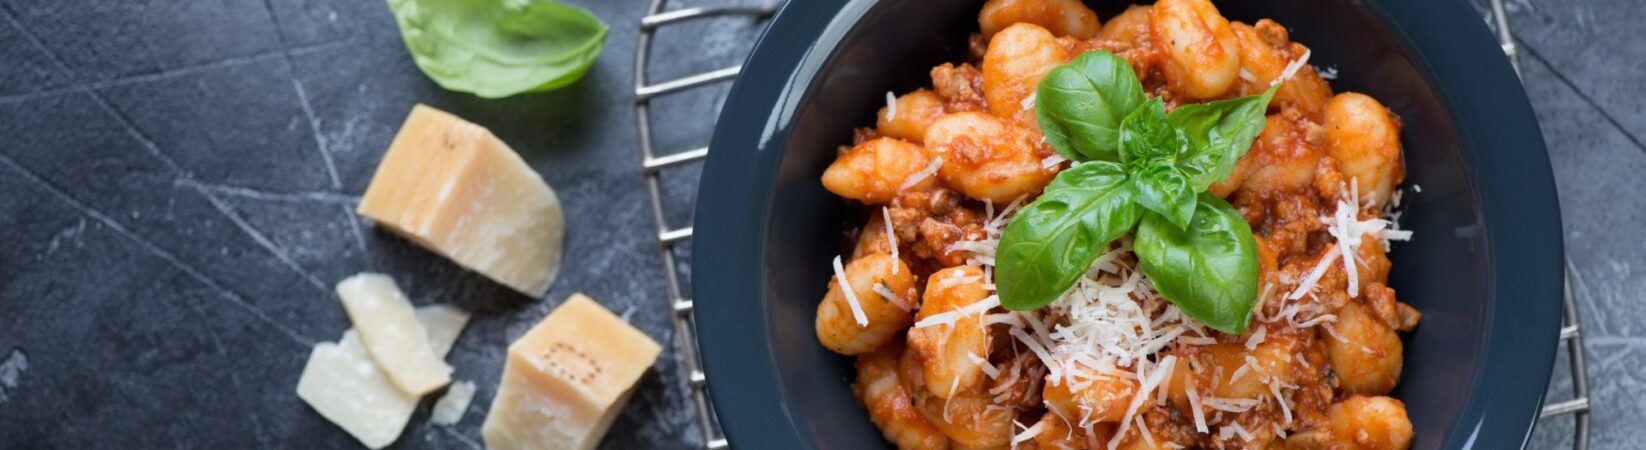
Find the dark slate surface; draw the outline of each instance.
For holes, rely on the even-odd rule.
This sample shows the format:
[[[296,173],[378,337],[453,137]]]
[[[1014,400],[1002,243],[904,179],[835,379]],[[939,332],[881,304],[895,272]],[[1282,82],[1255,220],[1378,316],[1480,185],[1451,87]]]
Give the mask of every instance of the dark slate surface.
[[[0,0],[0,229],[7,239],[0,241],[0,448],[225,448],[352,447],[347,437],[291,394],[312,343],[335,340],[348,323],[328,288],[339,279],[364,269],[393,273],[416,303],[453,302],[478,313],[450,357],[458,378],[478,381],[480,391],[464,420],[452,428],[428,425],[426,403],[396,446],[403,448],[477,448],[478,428],[495,389],[504,346],[573,291],[586,291],[663,342],[672,341],[636,157],[629,95],[636,27],[644,2],[579,0],[613,26],[604,57],[581,83],[561,91],[493,101],[444,92],[415,70],[382,1],[228,0],[211,2]],[[1646,13],[1631,0],[1510,0],[1511,16],[1523,50],[1526,85],[1550,146],[1585,323],[1595,409],[1595,448],[1646,448],[1646,377],[1646,312],[1637,301],[1646,287],[1646,255],[1639,244],[1646,212],[1646,105],[1640,61],[1646,61]],[[544,300],[522,298],[362,221],[350,212],[382,152],[413,103],[429,103],[494,129],[558,189],[569,213],[568,266]],[[605,444],[612,448],[692,448],[700,445],[677,356],[670,350],[647,378]],[[734,65],[758,33],[758,24],[740,18],[666,28],[658,35],[653,81]],[[657,99],[652,116],[657,148],[666,153],[704,145],[725,85]],[[695,164],[663,175],[670,224],[688,225],[699,170]],[[1533,434],[1534,449],[1570,447],[1572,419],[1549,419]],[[1565,399],[1571,382],[1559,360],[1550,399]],[[669,2],[679,7],[721,0]]]

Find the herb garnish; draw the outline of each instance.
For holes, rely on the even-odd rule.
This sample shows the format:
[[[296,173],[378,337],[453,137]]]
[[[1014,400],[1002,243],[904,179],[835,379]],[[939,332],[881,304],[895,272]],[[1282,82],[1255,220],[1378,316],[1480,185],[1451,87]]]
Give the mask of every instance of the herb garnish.
[[[1027,310],[1044,306],[1068,291],[1112,241],[1137,228],[1132,242],[1141,270],[1160,293],[1187,314],[1220,331],[1239,334],[1247,328],[1258,291],[1256,243],[1248,224],[1229,203],[1205,192],[1210,185],[1228,176],[1266,124],[1264,113],[1276,89],[1272,87],[1261,95],[1182,106],[1167,114],[1160,99],[1148,99],[1128,61],[1104,51],[1092,51],[1052,70],[1041,80],[1036,93],[1037,119],[1049,145],[1077,165],[1058,174],[1041,196],[1021,209],[1008,225],[997,250],[997,284],[1002,305],[1011,310]]]
[[[395,16],[405,44],[420,69],[443,88],[471,93],[484,98],[500,98],[524,92],[546,91],[570,85],[588,71],[599,54],[608,31],[608,27],[588,11],[551,0],[387,0]]]

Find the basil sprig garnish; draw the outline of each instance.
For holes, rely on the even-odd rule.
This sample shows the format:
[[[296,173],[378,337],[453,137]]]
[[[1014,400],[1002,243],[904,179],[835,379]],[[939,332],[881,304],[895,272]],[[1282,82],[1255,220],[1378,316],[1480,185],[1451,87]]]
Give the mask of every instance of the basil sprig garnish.
[[[1257,293],[1258,264],[1254,237],[1242,216],[1223,200],[1204,193],[1210,185],[1228,176],[1266,124],[1264,114],[1275,87],[1260,95],[1182,106],[1167,114],[1160,99],[1148,99],[1128,62],[1110,53],[1094,50],[1052,70],[1039,83],[1036,94],[1036,117],[1049,145],[1077,165],[1060,173],[1038,198],[1015,215],[1002,236],[997,253],[996,281],[1002,305],[1011,310],[1027,310],[1044,306],[1068,291],[1112,241],[1136,229],[1132,243],[1142,271],[1160,293],[1186,313],[1220,332],[1241,333],[1247,328]]]

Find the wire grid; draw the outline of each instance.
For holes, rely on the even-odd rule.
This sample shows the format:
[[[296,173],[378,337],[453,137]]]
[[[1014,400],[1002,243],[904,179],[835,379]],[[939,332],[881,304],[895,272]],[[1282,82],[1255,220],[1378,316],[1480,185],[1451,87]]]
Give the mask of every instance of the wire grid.
[[[698,356],[692,300],[683,292],[676,268],[676,246],[692,237],[692,227],[673,228],[667,223],[661,195],[659,175],[663,169],[706,159],[709,148],[703,147],[659,156],[653,151],[649,117],[650,100],[659,96],[732,80],[740,72],[740,66],[732,66],[652,84],[647,83],[647,72],[653,35],[659,27],[692,20],[731,15],[766,17],[774,12],[778,5],[696,7],[663,12],[666,0],[653,0],[641,21],[634,70],[635,115],[642,169],[649,206],[659,244],[658,249],[665,275],[666,300],[673,312],[674,344],[681,358],[681,369],[687,373],[688,385],[704,447],[708,449],[725,449],[730,447],[720,428],[704,387],[706,379]],[[1582,342],[1577,303],[1570,284],[1570,273],[1575,270],[1568,259],[1566,263],[1567,278],[1563,298],[1563,319],[1559,339],[1567,346],[1572,382],[1573,399],[1545,405],[1539,419],[1570,415],[1575,419],[1573,449],[1588,449],[1590,405],[1585,352]],[[1501,47],[1518,76],[1520,70],[1517,50],[1502,0],[1490,0],[1491,16]]]

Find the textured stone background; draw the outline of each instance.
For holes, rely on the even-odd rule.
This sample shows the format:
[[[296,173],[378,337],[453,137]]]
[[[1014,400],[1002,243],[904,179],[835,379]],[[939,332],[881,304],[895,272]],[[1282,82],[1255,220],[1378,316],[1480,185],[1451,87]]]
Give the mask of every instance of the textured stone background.
[[[636,24],[645,7],[643,0],[577,0],[612,25],[606,52],[584,80],[568,89],[495,101],[441,91],[411,64],[382,0],[69,1],[0,0],[0,234],[0,408],[0,448],[349,447],[349,438],[291,395],[312,343],[335,340],[348,323],[329,290],[335,281],[361,270],[392,272],[416,303],[451,302],[478,313],[450,357],[458,378],[480,381],[478,399],[455,428],[429,425],[426,403],[396,446],[404,448],[472,448],[500,372],[503,347],[574,290],[587,292],[664,342],[672,340],[638,166],[630,103]],[[1595,448],[1646,448],[1646,378],[1646,313],[1635,301],[1646,287],[1646,256],[1638,242],[1646,203],[1646,104],[1641,61],[1646,61],[1646,11],[1630,0],[1512,0],[1510,11],[1523,50],[1526,86],[1542,124],[1556,173],[1577,291],[1583,303],[1595,408]],[[522,298],[361,221],[350,212],[381,153],[413,103],[432,104],[494,129],[556,187],[569,212],[568,266],[551,292],[540,301]],[[614,426],[607,448],[687,448],[700,446],[682,374],[670,351]],[[658,36],[650,79],[661,80],[737,64],[760,28],[744,18],[666,27]],[[665,153],[705,145],[726,85],[656,99],[652,116],[657,149]],[[692,165],[663,173],[670,225],[688,226],[699,167]],[[1534,448],[1569,447],[1572,419],[1549,419],[1534,433]],[[1564,399],[1570,383],[1560,361],[1550,398]],[[673,8],[724,1],[670,1]]]

